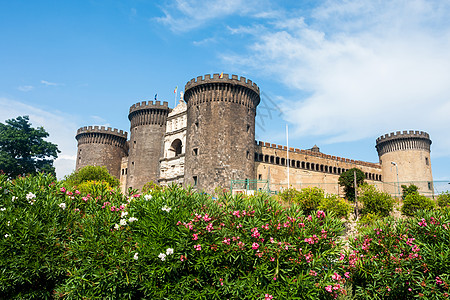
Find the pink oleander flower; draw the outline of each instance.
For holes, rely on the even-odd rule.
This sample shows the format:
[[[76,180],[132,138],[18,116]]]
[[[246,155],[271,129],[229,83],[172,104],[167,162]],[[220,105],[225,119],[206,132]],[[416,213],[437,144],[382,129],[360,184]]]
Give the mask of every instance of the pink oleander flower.
[[[436,279],[436,284],[441,285],[445,282],[443,281],[437,276]]]
[[[273,296],[269,294],[265,294],[265,300],[272,300],[273,298]]]
[[[75,194],[79,195],[81,192],[79,190],[75,190]]]
[[[194,249],[197,251],[201,251],[201,246],[199,243],[198,245],[194,245]]]
[[[110,208],[112,212],[115,211],[115,206],[113,206]]]
[[[335,272],[334,273],[332,276],[332,279],[335,280],[340,280],[341,278],[341,276]]]
[[[325,290],[331,293],[332,291],[332,287],[333,286],[329,285],[325,287]]]
[[[325,217],[325,213],[323,211],[319,210],[318,212],[317,210],[317,218],[321,218]]]
[[[344,275],[346,278],[350,278],[349,273],[350,272],[345,272]]]
[[[345,254],[341,253],[340,256],[339,260],[341,261],[345,259]]]
[[[312,216],[310,215],[309,214],[307,218],[310,222],[312,220]]]
[[[140,197],[140,194],[134,194],[133,197],[136,198]]]
[[[255,242],[252,244],[252,249],[255,250],[257,250],[259,248],[259,244]]]
[[[317,272],[313,271],[315,270],[310,270],[309,274],[313,276],[317,276]]]
[[[422,221],[418,223],[419,226],[426,227],[427,225],[426,221],[423,217],[421,220]]]
[[[198,238],[198,234],[193,234],[193,236],[192,240],[197,240]]]
[[[71,191],[67,191],[66,193],[68,196],[72,196],[73,194]]]
[[[67,190],[63,187],[61,187],[60,190],[61,192],[65,193],[66,191]]]
[[[203,216],[203,220],[206,222],[209,222],[211,219],[208,214],[206,214]]]
[[[223,238],[225,239],[221,242],[224,244],[230,245],[230,241],[232,241],[228,238]]]
[[[275,261],[275,259],[276,258],[272,257],[270,259],[271,262]]]

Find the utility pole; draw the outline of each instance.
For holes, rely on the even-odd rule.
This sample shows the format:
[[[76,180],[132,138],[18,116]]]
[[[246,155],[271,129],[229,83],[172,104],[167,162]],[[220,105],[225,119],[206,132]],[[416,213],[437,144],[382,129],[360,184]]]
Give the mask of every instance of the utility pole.
[[[356,168],[353,173],[354,175],[354,184],[355,200],[355,216],[357,220],[358,218],[358,206],[357,189],[357,185],[356,172]]]

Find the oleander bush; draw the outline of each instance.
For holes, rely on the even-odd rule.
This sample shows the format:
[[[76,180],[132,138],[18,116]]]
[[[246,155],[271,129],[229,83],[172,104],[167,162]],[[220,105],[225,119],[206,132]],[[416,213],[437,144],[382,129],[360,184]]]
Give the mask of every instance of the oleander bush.
[[[1,177],[1,200],[0,280],[0,298],[17,299],[49,299],[53,298],[72,299],[227,299],[286,299],[298,297],[314,299],[331,299],[346,292],[345,279],[335,280],[343,263],[342,252],[338,239],[343,230],[343,223],[320,210],[306,216],[297,204],[285,209],[276,201],[263,193],[253,197],[224,195],[216,200],[205,194],[200,194],[174,186],[168,188],[151,190],[150,194],[126,196],[107,186],[94,185],[96,190],[87,195],[75,189],[66,189],[51,176],[39,175],[9,181]]]
[[[427,212],[419,211],[411,218],[397,221],[390,219],[375,221],[350,241],[350,250],[346,251],[341,243],[344,230],[343,221],[335,217],[334,208],[305,212],[301,203],[285,207],[265,194],[235,197],[223,192],[216,198],[176,186],[149,189],[148,193],[124,195],[106,183],[93,184],[88,193],[65,187],[52,176],[40,174],[11,180],[0,174],[0,299],[293,299],[331,299],[340,298],[372,299],[409,298],[423,296],[429,299],[441,299],[448,294],[450,251],[448,247],[450,219],[448,210]],[[329,201],[341,200],[326,196]]]
[[[355,299],[411,299],[415,298],[434,299],[445,299],[449,297],[450,269],[450,251],[448,244],[450,237],[450,215],[448,211],[443,214],[438,211],[425,212],[420,210],[413,218],[395,220],[391,217],[376,221],[372,226],[363,229],[360,235],[351,241],[351,250],[347,258],[348,265],[344,268],[350,274]]]
[[[308,214],[318,209],[319,206],[325,197],[325,193],[324,190],[317,187],[308,187],[302,189],[295,194],[293,201],[294,203],[298,204],[301,209],[307,214]]]
[[[333,213],[336,217],[349,219],[348,218],[350,213],[352,212],[353,208],[351,204],[346,200],[338,196],[333,194],[329,194],[324,197],[321,202],[318,208],[328,213]]]

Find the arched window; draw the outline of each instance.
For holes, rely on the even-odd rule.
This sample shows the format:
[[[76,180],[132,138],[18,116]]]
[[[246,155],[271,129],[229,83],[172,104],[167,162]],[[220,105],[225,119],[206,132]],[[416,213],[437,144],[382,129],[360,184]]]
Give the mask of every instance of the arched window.
[[[175,139],[172,143],[169,149],[169,154],[168,156],[169,158],[173,157],[177,157],[176,156],[181,154],[182,152],[182,143],[180,139]]]
[[[285,165],[285,158],[281,158],[281,165]]]
[[[268,163],[269,161],[269,157],[270,156],[266,155],[264,157],[264,162]]]

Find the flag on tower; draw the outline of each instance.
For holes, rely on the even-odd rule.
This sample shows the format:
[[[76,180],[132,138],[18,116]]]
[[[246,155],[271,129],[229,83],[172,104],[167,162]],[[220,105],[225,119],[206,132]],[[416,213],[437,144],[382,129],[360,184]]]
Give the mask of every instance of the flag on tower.
[[[157,100],[157,94],[155,94],[155,100]]]
[[[223,72],[222,72],[219,77],[219,78],[223,78]]]
[[[175,95],[177,92],[178,86],[177,85],[175,89],[174,90]]]

